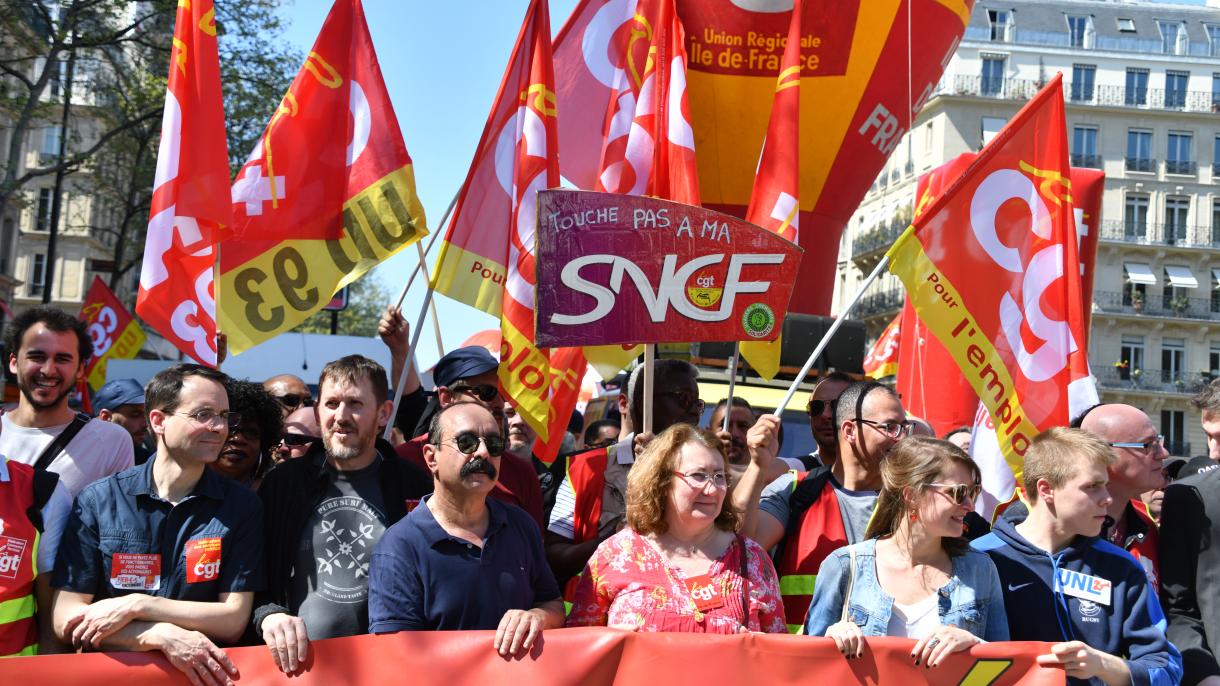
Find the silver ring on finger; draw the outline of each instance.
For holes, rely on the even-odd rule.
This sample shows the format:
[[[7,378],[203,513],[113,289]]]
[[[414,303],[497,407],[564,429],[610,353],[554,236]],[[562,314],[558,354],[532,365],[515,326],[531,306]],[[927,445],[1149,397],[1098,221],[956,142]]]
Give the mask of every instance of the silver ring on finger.
[[[940,639],[938,638],[933,638],[928,644],[928,648],[933,648],[940,643]]]

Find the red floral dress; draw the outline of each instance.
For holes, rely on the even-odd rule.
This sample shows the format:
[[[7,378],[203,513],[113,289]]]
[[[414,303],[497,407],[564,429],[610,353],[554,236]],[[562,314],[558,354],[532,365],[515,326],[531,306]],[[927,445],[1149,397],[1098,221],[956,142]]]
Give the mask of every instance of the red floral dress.
[[[786,633],[786,628],[777,574],[770,558],[754,541],[738,535],[719,559],[713,561],[707,576],[719,591],[720,607],[700,611],[682,570],[669,564],[651,542],[630,529],[624,529],[601,544],[588,564],[577,587],[567,626],[610,626],[644,631],[731,634],[739,632],[743,625],[741,559],[743,548],[748,554],[746,566],[749,601],[748,629],[755,632]]]

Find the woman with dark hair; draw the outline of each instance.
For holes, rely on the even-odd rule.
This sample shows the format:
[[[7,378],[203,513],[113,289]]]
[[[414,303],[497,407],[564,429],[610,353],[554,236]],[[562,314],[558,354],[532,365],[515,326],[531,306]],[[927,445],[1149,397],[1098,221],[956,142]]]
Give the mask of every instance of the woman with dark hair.
[[[713,434],[685,424],[675,424],[651,441],[630,470],[626,498],[626,528],[602,542],[584,569],[567,622],[568,626],[608,626],[640,631],[674,631],[727,634],[749,631],[786,632],[777,575],[767,552],[737,532],[740,516],[732,504],[723,443]]]
[[[1009,640],[1002,590],[996,569],[987,555],[971,549],[963,535],[964,520],[980,490],[981,475],[977,466],[960,448],[946,441],[913,436],[897,443],[882,464],[883,487],[863,542],[837,549],[822,563],[805,626],[806,635],[831,637],[840,651],[850,658],[862,655],[865,636],[897,636],[918,639],[911,654],[916,664],[937,667],[950,653],[961,651],[981,641]]]
[[[241,420],[236,428],[231,428],[217,460],[209,465],[213,470],[257,491],[262,478],[273,463],[272,450],[279,444],[283,428],[283,414],[280,402],[259,384],[244,380],[232,379],[227,387],[230,411],[241,415]]]

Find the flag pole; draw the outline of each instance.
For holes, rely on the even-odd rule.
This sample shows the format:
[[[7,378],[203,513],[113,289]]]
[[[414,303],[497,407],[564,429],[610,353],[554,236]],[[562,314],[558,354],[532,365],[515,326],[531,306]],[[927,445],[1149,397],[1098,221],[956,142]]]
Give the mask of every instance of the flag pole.
[[[221,367],[223,360],[220,349],[222,332],[220,330],[219,320],[220,304],[220,276],[221,262],[220,255],[221,245],[218,240],[214,245],[213,284],[213,291],[214,297],[213,301],[214,309],[213,316],[216,329],[215,339],[213,343],[216,349],[216,363],[215,367],[217,371],[221,371]],[[225,356],[227,356],[227,340],[225,346]]]
[[[437,238],[441,235],[460,194],[460,188],[451,201],[435,231],[430,239],[427,247],[424,251],[425,255],[430,252]],[[395,307],[400,310],[404,300],[408,291],[420,269],[420,265],[417,265],[397,298]]]
[[[414,355],[423,324],[433,297],[434,290],[430,284],[425,295],[424,302],[414,328],[412,330],[412,336],[405,360],[395,385],[395,392],[390,419],[381,437],[388,442],[394,427],[406,380],[413,363]]]
[[[729,387],[722,422],[721,430],[727,432],[729,429],[729,422],[734,398],[736,377],[739,363],[740,345],[740,341],[734,342],[733,353],[728,367],[729,375]]]
[[[781,415],[790,403],[800,384],[804,379],[835,333],[840,327],[848,314],[856,305],[862,297],[865,291],[879,276],[888,265],[890,261],[888,253],[877,265],[861,285],[851,300],[844,309],[837,317],[817,345],[802,368],[796,376],[781,403],[775,410],[775,415]]]
[[[643,376],[644,387],[643,392],[643,426],[640,433],[651,434],[653,425],[653,408],[654,368],[656,349],[656,344],[650,343],[645,345],[645,356]]]
[[[434,299],[430,304],[430,308],[437,345],[438,355],[442,356],[445,355],[437,311]],[[421,243],[417,240],[416,244],[419,260],[419,268],[422,272],[427,282],[431,283],[431,277],[426,262],[425,252]]]

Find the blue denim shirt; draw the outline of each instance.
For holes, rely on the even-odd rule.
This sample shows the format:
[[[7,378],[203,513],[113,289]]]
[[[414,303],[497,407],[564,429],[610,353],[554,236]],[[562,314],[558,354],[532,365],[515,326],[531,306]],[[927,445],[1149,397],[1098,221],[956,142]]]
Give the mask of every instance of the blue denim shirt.
[[[848,610],[848,618],[860,627],[864,636],[886,636],[895,599],[882,589],[877,577],[875,538],[836,550],[824,560],[819,570],[812,602],[808,612],[803,634],[823,637],[829,626],[840,621],[847,589],[850,564],[849,548],[854,549],[856,557],[856,573]],[[953,572],[949,582],[938,590],[938,613],[941,625],[953,625],[965,630],[986,641],[1008,641],[1009,633],[1001,585],[995,566],[987,555],[968,549],[964,554],[952,557]]]

